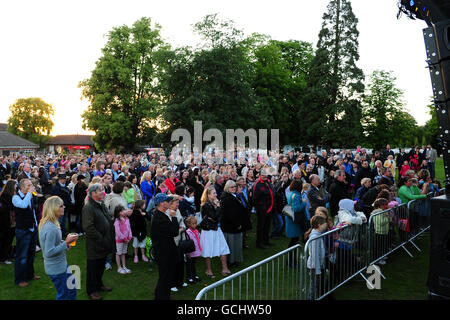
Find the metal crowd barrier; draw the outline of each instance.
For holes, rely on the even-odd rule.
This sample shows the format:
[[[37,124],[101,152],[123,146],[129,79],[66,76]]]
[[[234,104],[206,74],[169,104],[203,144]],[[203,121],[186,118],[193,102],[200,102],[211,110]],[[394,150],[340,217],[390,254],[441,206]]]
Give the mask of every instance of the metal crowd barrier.
[[[446,190],[442,188],[439,192],[429,193],[427,198],[414,200],[370,216],[367,222],[360,225],[343,225],[329,231],[313,239],[309,239],[305,245],[304,249],[298,244],[204,288],[196,295],[196,300],[211,298],[229,300],[275,300],[279,299],[290,300],[305,300],[309,299],[320,300],[359,275],[366,281],[369,286],[373,287],[364,275],[364,271],[371,265],[383,264],[388,255],[401,248],[413,257],[405,246],[410,243],[420,251],[414,240],[425,232],[430,229],[430,198]],[[320,251],[321,241],[325,250],[322,261],[317,255]],[[385,277],[378,268],[375,268],[384,279]]]
[[[316,238],[309,239],[305,246],[305,255],[308,283],[309,281],[308,294],[308,300],[320,300],[334,291],[352,279],[366,269],[366,259],[365,255],[366,249],[366,228],[363,223],[362,225],[344,225],[329,231]],[[325,249],[323,264],[320,249],[322,243]]]
[[[408,205],[405,203],[396,207],[382,211],[369,217],[368,228],[367,254],[368,260],[368,266],[378,263],[385,264],[383,262],[388,255],[400,248],[402,248],[412,257],[411,253],[406,249],[405,245],[408,241],[409,225],[409,220]]]
[[[421,251],[417,245],[415,244],[414,240],[430,229],[431,217],[431,198],[441,194],[445,191],[445,187],[437,191],[428,193],[427,198],[414,200],[408,202],[408,213],[409,211],[411,221],[410,226],[410,232],[408,236],[408,242],[412,244],[418,251]]]
[[[201,290],[194,299],[198,300],[211,298],[215,300],[280,300],[293,300],[297,299],[305,301],[307,292],[305,281],[305,264],[301,245],[296,245],[281,252],[216,282]]]

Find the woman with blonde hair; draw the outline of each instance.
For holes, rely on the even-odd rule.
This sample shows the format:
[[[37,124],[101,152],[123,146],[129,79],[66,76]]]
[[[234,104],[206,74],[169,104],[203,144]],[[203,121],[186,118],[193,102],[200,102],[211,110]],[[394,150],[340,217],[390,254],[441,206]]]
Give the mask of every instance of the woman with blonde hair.
[[[74,234],[69,234],[64,241],[62,238],[61,228],[59,222],[59,218],[64,215],[64,204],[62,199],[57,196],[52,196],[45,201],[43,208],[43,215],[38,227],[39,233],[39,241],[43,254],[45,271],[54,284],[57,291],[56,300],[76,300],[76,287],[75,283],[70,289],[68,278],[69,271],[65,251],[70,249],[70,244],[78,239],[78,235]]]
[[[89,185],[90,186],[94,184],[101,183],[102,183],[102,178],[99,176],[97,176],[93,178]]]
[[[146,209],[151,199],[155,196],[156,192],[156,188],[151,178],[151,172],[149,171],[145,171],[141,179],[140,186],[141,191],[143,196],[143,200],[147,201],[146,202]]]
[[[210,185],[214,185],[216,181],[216,177],[218,173],[216,172],[218,171],[214,170],[212,171],[211,171],[209,175],[209,179]]]
[[[205,188],[201,198],[201,209],[202,221],[199,226],[202,230],[200,238],[200,242],[202,249],[202,255],[205,259],[206,265],[206,276],[211,279],[215,278],[211,268],[211,258],[219,256],[222,266],[222,275],[227,276],[231,273],[227,265],[227,255],[231,253],[223,233],[220,228],[219,223],[221,218],[220,213],[220,204],[217,198],[216,189],[212,186]]]

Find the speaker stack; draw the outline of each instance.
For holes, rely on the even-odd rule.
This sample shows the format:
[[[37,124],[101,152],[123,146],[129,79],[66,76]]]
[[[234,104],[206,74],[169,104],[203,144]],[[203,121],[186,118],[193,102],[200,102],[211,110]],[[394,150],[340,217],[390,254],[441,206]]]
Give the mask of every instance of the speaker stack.
[[[436,112],[441,138],[443,142],[443,154],[445,173],[445,184],[446,188],[445,195],[431,199],[431,240],[430,263],[427,285],[429,289],[430,299],[441,298],[450,299],[450,175],[450,117],[449,113],[450,109],[450,19],[433,24],[424,30],[424,37],[427,53],[429,69],[432,83],[434,100]]]

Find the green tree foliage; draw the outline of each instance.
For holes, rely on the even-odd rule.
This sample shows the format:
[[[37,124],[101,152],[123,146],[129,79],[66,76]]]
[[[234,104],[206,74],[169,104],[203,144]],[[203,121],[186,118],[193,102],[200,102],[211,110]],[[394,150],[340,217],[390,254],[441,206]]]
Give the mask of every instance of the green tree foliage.
[[[376,149],[382,148],[389,143],[393,146],[400,146],[413,144],[416,141],[411,141],[412,134],[417,126],[416,120],[410,114],[406,109],[402,100],[403,91],[397,88],[395,82],[396,78],[389,72],[381,70],[376,70],[370,76],[370,81],[368,85],[366,94],[363,100],[363,124],[367,144]]]
[[[170,138],[170,134],[174,129],[183,128],[189,130],[192,134],[194,121],[202,121],[203,129],[216,128],[222,131],[226,129],[270,128],[269,117],[258,100],[252,87],[254,72],[254,67],[250,60],[249,48],[240,31],[234,28],[232,21],[219,21],[215,15],[209,15],[194,26],[194,30],[202,36],[204,43],[201,48],[194,49],[187,47],[165,53],[165,59],[164,72],[161,76],[161,82],[164,101],[162,112],[166,135],[164,139]]]
[[[44,147],[46,141],[50,138],[50,134],[54,124],[50,117],[54,115],[54,110],[52,106],[44,101],[40,98],[22,98],[17,100],[9,107],[11,114],[8,120],[8,131],[23,138],[40,145],[41,148]]]
[[[299,143],[298,124],[296,117],[299,111],[300,103],[306,87],[305,75],[313,56],[312,44],[299,41],[271,41],[267,44],[256,47],[254,54],[256,59],[254,64],[255,68],[255,74],[253,87],[258,98],[259,102],[267,116],[271,121],[271,128],[276,128],[280,130],[280,144]]]
[[[431,104],[427,106],[429,115],[431,116],[431,119],[427,121],[425,125],[424,124],[424,128],[427,144],[429,143],[432,144],[433,148],[439,149],[443,148],[440,142],[440,135],[438,123],[436,114],[436,110],[434,104]]]
[[[83,122],[83,128],[87,128],[96,132],[94,139],[97,149],[102,150],[121,147],[126,150],[131,150],[140,141],[145,140],[144,133],[148,133],[153,124],[151,120],[156,118],[157,107],[160,103],[160,97],[157,87],[157,76],[160,63],[161,52],[167,49],[167,46],[161,38],[159,25],[152,26],[151,19],[144,17],[134,23],[131,27],[124,25],[113,29],[108,35],[108,40],[102,51],[102,55],[97,61],[90,78],[80,82],[83,96],[89,100],[90,104],[87,111],[82,114]]]
[[[331,0],[328,6],[328,11],[324,14],[322,28],[319,34],[316,54],[312,62],[307,79],[307,92],[299,113],[302,129],[302,135],[307,143],[331,146],[354,146],[362,139],[362,128],[360,123],[361,113],[360,95],[364,92],[364,72],[355,65],[359,58],[358,49],[359,45],[358,41],[359,33],[357,26],[358,20],[353,13],[350,1],[346,0]]]

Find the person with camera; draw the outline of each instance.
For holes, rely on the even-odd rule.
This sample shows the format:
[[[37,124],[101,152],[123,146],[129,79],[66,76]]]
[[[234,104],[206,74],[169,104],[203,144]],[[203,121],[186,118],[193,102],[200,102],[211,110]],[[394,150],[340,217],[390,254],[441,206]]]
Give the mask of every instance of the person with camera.
[[[37,241],[38,212],[34,208],[34,201],[33,192],[35,192],[35,188],[29,179],[24,178],[19,183],[19,189],[16,194],[12,197],[12,203],[14,208],[16,223],[16,231],[15,229],[16,243],[15,274],[15,284],[21,287],[27,287],[30,280],[37,280],[42,277],[35,275],[34,268],[34,264]]]
[[[201,214],[202,220],[199,226],[202,230],[200,237],[200,242],[202,249],[202,255],[205,259],[206,267],[205,273],[208,278],[212,279],[216,278],[212,271],[211,264],[211,259],[215,257],[220,257],[222,268],[222,275],[227,276],[232,274],[227,265],[227,257],[230,253],[228,245],[220,226],[221,212],[220,202],[217,198],[217,194],[214,186],[209,186],[204,189],[201,200]]]

